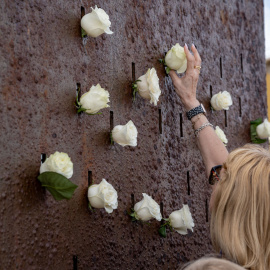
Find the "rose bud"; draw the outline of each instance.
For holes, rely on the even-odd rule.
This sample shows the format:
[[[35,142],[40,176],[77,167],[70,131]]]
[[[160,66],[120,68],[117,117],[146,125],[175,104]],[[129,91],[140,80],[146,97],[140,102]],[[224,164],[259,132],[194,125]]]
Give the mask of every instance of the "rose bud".
[[[220,93],[214,95],[211,99],[211,105],[214,110],[228,110],[231,105],[233,104],[231,96],[229,92],[225,91],[221,92],[218,92]]]
[[[187,67],[187,60],[186,55],[184,51],[184,48],[179,45],[179,43],[178,43],[172,47],[167,53],[165,57],[165,63],[170,69],[178,71],[176,72],[178,73],[183,73],[186,71]]]
[[[94,114],[98,112],[100,110],[104,108],[111,107],[107,104],[110,100],[109,99],[109,92],[107,91],[98,84],[95,86],[93,85],[88,92],[82,95],[79,102],[82,108],[86,110],[84,111],[89,114]]]
[[[135,215],[136,219],[143,221],[148,221],[153,218],[154,218],[159,221],[161,221],[162,217],[160,211],[160,207],[152,198],[152,197],[144,193],[142,193],[142,194],[144,198],[140,202],[136,203],[134,207]]]
[[[219,126],[216,126],[215,131],[217,135],[224,144],[226,145],[228,142],[227,138],[225,134],[222,129],[219,128]]]
[[[146,74],[139,77],[137,84],[138,90],[139,95],[143,98],[149,100],[150,100],[151,105],[153,102],[156,107],[161,91],[159,85],[159,79],[156,72],[155,68],[151,68],[150,70],[149,68]]]
[[[171,226],[180,234],[184,235],[188,234],[187,229],[191,229],[189,230],[193,231],[194,223],[189,209],[188,205],[183,205],[182,209],[172,212],[169,217],[169,221]]]
[[[61,152],[56,151],[55,153],[50,155],[50,157],[46,159],[44,163],[41,164],[40,170],[40,174],[44,172],[54,172],[62,175],[69,179],[70,178],[72,177],[73,173],[73,164],[68,154]]]
[[[114,34],[113,33],[109,28],[111,25],[111,23],[107,14],[104,10],[95,6],[95,9],[92,8],[92,12],[87,14],[82,17],[81,22],[81,26],[87,34],[87,35],[92,37],[96,37],[104,33],[110,34]]]
[[[92,185],[88,188],[88,198],[90,203],[92,207],[97,208],[105,208],[106,212],[108,213],[112,213],[114,209],[117,209],[118,205],[118,200],[117,202],[118,197],[117,192],[113,187],[112,185],[108,183],[105,179],[102,179],[101,183]]]
[[[259,138],[262,139],[266,139],[270,137],[270,124],[268,120],[266,118],[263,123],[262,123],[256,127],[256,132]]]
[[[133,146],[137,146],[137,138],[138,132],[136,127],[132,121],[131,120],[125,125],[118,125],[114,127],[112,131],[112,135],[113,141],[114,141],[122,146],[128,146],[126,145]]]

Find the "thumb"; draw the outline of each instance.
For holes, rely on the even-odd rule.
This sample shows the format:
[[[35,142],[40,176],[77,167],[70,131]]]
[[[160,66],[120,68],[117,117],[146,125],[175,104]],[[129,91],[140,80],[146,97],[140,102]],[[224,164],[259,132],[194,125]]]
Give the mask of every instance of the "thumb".
[[[172,80],[172,81],[174,85],[176,81],[181,79],[179,78],[174,70],[170,70],[169,74]]]

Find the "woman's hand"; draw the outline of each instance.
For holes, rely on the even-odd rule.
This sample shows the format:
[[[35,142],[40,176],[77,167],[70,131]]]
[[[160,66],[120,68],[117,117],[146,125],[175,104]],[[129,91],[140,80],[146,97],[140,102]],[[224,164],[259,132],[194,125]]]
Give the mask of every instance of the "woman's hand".
[[[194,55],[191,54],[186,44],[185,43],[184,49],[187,59],[187,68],[185,76],[181,78],[179,78],[175,72],[176,71],[170,70],[169,74],[171,78],[176,92],[180,98],[184,105],[186,110],[188,111],[193,108],[199,105],[201,103],[197,100],[196,95],[196,90],[200,72],[198,68],[194,68],[197,66],[201,67],[201,59],[199,54],[197,50],[193,44],[192,43],[191,49]]]

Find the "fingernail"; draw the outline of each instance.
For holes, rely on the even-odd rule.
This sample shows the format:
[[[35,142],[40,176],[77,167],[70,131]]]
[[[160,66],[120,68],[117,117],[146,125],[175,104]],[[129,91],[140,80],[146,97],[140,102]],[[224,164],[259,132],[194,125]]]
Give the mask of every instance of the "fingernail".
[[[196,48],[197,47],[193,44],[195,43],[192,43],[192,46]]]
[[[185,42],[185,47],[188,48],[187,44]]]

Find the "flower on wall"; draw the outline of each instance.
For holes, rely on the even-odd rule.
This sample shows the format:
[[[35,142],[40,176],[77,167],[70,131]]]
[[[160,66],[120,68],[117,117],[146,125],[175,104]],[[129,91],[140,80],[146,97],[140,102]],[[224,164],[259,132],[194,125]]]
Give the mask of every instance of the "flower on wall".
[[[139,202],[137,202],[129,215],[131,216],[133,221],[139,220],[144,222],[148,221],[152,219],[157,219],[155,220],[161,221],[162,218],[160,210],[160,206],[156,203],[156,201],[152,199],[153,198],[145,193],[142,193],[143,197],[143,199]]]
[[[56,151],[55,153],[50,155],[50,157],[46,159],[44,163],[41,164],[40,170],[40,174],[37,179],[41,182],[42,186],[46,188],[52,195],[56,200],[69,199],[71,198],[77,186],[68,179],[71,178],[73,174],[73,164],[69,156],[65,153]]]
[[[263,122],[262,119],[263,118],[259,118],[255,120],[250,122],[250,129],[251,141],[254,143],[258,144],[266,142],[267,140],[270,136],[270,124],[268,120],[266,118]]]
[[[77,113],[85,112],[87,115],[102,114],[98,111],[104,108],[111,107],[106,103],[110,102],[109,97],[110,96],[108,91],[101,87],[99,83],[95,86],[93,85],[87,93],[83,94],[79,100],[78,96],[78,92],[77,95],[75,105],[77,109]]]
[[[229,106],[231,106],[233,104],[231,96],[229,92],[225,91],[221,92],[218,92],[220,93],[214,95],[211,99],[211,105],[213,109],[217,111],[220,110],[229,110]]]
[[[152,103],[156,106],[160,96],[161,92],[159,85],[159,79],[156,72],[155,68],[150,68],[152,69],[148,69],[147,73],[141,76],[138,80],[134,82],[132,86],[134,91],[133,90],[133,95],[135,99],[135,93],[138,92],[141,97],[150,101],[151,105]]]
[[[95,6],[95,8],[91,7],[92,11],[92,12],[87,14],[82,17],[81,21],[82,33],[82,37],[88,36],[95,37],[96,37],[104,33],[109,34],[113,34],[113,33],[110,29],[111,23],[108,14],[102,9]]]
[[[165,59],[159,59],[160,63],[162,63],[165,67],[165,68],[167,75],[170,71],[171,70],[176,70],[177,73],[183,73],[186,71],[187,67],[187,60],[186,55],[184,51],[184,48],[177,43],[177,44],[172,47],[166,54]]]
[[[108,183],[105,179],[102,179],[101,183],[99,184],[94,184],[89,187],[88,190],[89,208],[105,208],[106,212],[108,213],[112,213],[118,206],[118,197],[117,192],[112,185]]]
[[[188,230],[189,230],[193,231],[194,223],[193,219],[188,206],[184,204],[182,208],[180,210],[174,211],[169,215],[169,218],[165,219],[165,223],[159,227],[159,233],[162,237],[166,237],[166,227],[169,227],[171,230],[174,229],[180,234],[185,236],[188,232]]]
[[[118,125],[114,127],[111,133],[112,139],[115,142],[119,144],[124,147],[125,146],[133,146],[133,147],[137,146],[137,138],[138,132],[136,127],[132,121],[131,120],[125,125]]]
[[[228,142],[227,138],[225,134],[222,129],[218,126],[216,126],[215,131],[215,132],[220,139],[225,145],[225,147]]]

